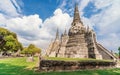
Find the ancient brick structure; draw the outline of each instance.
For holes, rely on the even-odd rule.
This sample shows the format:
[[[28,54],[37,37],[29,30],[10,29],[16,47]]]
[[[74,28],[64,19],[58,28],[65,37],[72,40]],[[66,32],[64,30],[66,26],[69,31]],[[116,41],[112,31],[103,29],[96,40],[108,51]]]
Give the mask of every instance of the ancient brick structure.
[[[87,58],[102,59],[106,59],[115,60],[117,59],[114,54],[110,52],[110,51],[106,49],[96,41],[96,34],[93,30],[88,27],[85,27],[82,22],[80,18],[79,13],[78,7],[76,4],[74,12],[74,16],[73,21],[69,30],[68,35],[65,29],[65,31],[62,35],[60,39],[59,37],[59,33],[57,29],[57,31],[55,40],[52,42],[47,50],[46,55],[50,57],[60,57],[75,58]]]
[[[77,70],[92,69],[100,69],[111,68],[115,68],[116,62],[111,62],[113,61],[109,62],[111,61],[107,62],[109,61],[83,61],[85,62],[79,61],[67,61],[53,60],[41,60],[39,67],[39,70],[42,71],[47,71],[45,72],[52,71],[73,71]]]

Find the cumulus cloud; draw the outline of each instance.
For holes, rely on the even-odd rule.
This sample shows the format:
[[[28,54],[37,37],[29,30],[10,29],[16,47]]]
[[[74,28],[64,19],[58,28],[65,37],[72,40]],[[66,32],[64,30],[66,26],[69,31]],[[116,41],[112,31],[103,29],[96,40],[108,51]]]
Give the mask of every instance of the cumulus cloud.
[[[110,50],[114,50],[116,53],[118,48],[118,47],[120,44],[120,38],[119,37],[120,35],[115,33],[111,33],[109,34],[108,32],[107,36],[103,37],[105,38],[99,39],[99,42],[103,44],[104,46]],[[103,34],[102,36],[104,36]],[[115,49],[116,49],[117,50],[115,50]]]
[[[81,0],[79,7],[79,10],[82,12],[83,9],[87,6],[90,1],[91,0]]]
[[[0,0],[0,12],[4,13],[4,15],[7,15],[7,17],[13,17],[20,16],[20,14],[18,14],[22,11],[21,10],[19,6],[16,2],[15,0]],[[8,16],[8,15],[9,15],[10,16]]]
[[[40,29],[39,28],[42,23],[42,21],[39,17],[39,15],[29,15],[31,16],[26,16],[14,18],[8,19],[6,23],[7,27],[8,28],[13,31],[18,33],[18,35],[22,36],[27,39],[29,40],[30,39],[31,40],[36,38],[37,36],[38,33],[39,35]]]
[[[69,13],[70,16],[73,16],[74,7],[76,3],[80,3],[82,1],[80,0],[62,0],[64,1],[60,0],[62,1],[60,5],[58,7],[62,9],[64,13],[65,12]],[[66,8],[67,6],[67,10]]]
[[[94,10],[98,10],[101,9],[102,11],[96,14],[94,14],[89,18],[82,16],[82,17],[85,22],[85,24],[88,24],[89,26],[97,28],[96,32],[97,30],[98,41],[101,43],[107,48],[111,50],[115,50],[113,51],[117,52],[117,48],[118,48],[120,44],[120,41],[119,36],[120,38],[119,32],[120,32],[119,28],[120,24],[119,26],[120,22],[119,20],[120,18],[120,9],[119,11],[120,5],[119,6],[120,2],[119,0],[91,0],[95,6],[96,9]]]
[[[55,34],[55,33],[57,29],[58,28],[61,33],[66,29],[64,28],[69,28],[70,26],[71,21],[72,19],[67,13],[63,13],[61,9],[56,9],[53,16],[51,17],[46,19],[43,24],[43,27],[47,28],[50,33],[51,31],[51,35]]]
[[[39,16],[39,15],[36,14],[27,16],[23,16],[19,17],[19,16],[8,18],[3,14],[1,12],[0,17],[0,26],[8,29],[16,33],[17,33],[18,37],[18,40],[26,46],[30,44],[31,43],[35,44],[39,47],[43,49],[47,48],[47,47],[49,44],[52,38],[53,40],[55,37],[56,31],[58,27],[60,33],[62,33],[67,26],[67,29],[70,23],[71,23],[71,19],[72,19],[67,13],[63,13],[61,9],[57,9],[54,11],[54,15],[48,18],[43,22],[42,20]]]
[[[98,43],[99,41],[104,46],[109,49],[111,50],[115,50],[113,51],[117,52],[117,48],[119,47],[120,43],[120,38],[119,40],[120,35],[119,31],[120,33],[119,25],[120,27],[120,9],[119,11],[120,5],[120,1],[118,0],[74,0],[74,2],[72,1],[67,2],[67,0],[65,1],[63,1],[62,5],[61,3],[62,8],[61,6],[62,10],[63,10],[70,13],[71,16],[71,13],[73,16],[73,13],[70,12],[72,11],[73,12],[73,11],[74,6],[75,2],[79,4],[78,5],[80,12],[81,18],[84,24],[84,25],[88,26],[87,25],[94,29],[97,34],[98,39]],[[87,13],[85,12],[88,12],[91,11],[95,14],[88,14],[92,16],[89,17],[83,16]],[[97,10],[101,10],[100,12],[94,13],[95,11],[99,11]],[[94,7],[90,7],[90,2],[93,6]],[[88,8],[86,9],[86,7],[92,8],[91,9],[90,11]],[[67,8],[67,9],[65,8],[66,6]],[[70,11],[68,10],[72,10],[71,11]],[[87,11],[84,11],[85,10]]]
[[[119,0],[64,0],[61,5],[58,6],[61,8],[58,8],[54,11],[53,16],[46,18],[43,22],[39,15],[36,14],[27,16],[22,16],[21,13],[21,9],[19,5],[17,4],[16,0],[0,0],[0,26],[11,30],[12,31],[17,33],[18,35],[18,39],[26,46],[31,43],[33,43],[40,47],[44,49],[47,48],[48,44],[50,43],[51,39],[55,39],[54,38],[57,28],[59,28],[59,32],[62,33],[66,27],[67,31],[68,30],[70,26],[72,21],[72,17],[69,16],[72,15],[73,17],[74,6],[75,2],[80,3],[79,6],[81,17],[82,20],[85,25],[89,25],[92,28],[96,28],[95,31],[97,32],[98,42],[102,43],[105,47],[111,50],[115,50],[117,53],[117,49],[120,44],[120,38],[119,40],[120,34],[119,26],[120,22],[119,20],[120,18],[120,9],[119,11],[120,5],[119,6],[120,2]],[[88,5],[91,1],[94,4],[95,8],[95,10],[97,10],[101,9],[101,12],[96,13],[91,15],[89,18],[84,16],[85,12],[84,10]],[[23,5],[22,1],[21,3],[20,1],[20,5]],[[67,10],[66,8],[67,5]],[[93,10],[88,10],[91,11]],[[7,7],[6,5],[7,3]],[[66,12],[68,13],[65,13]]]

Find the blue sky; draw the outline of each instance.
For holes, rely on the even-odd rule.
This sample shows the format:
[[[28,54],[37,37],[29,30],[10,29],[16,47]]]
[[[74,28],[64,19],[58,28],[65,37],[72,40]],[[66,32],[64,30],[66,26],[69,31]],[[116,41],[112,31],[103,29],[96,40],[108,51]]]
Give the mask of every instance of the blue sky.
[[[51,0],[33,0],[35,1],[31,0],[22,0],[23,4],[24,2],[23,14],[25,15],[38,14],[39,14],[41,18],[45,20],[46,18],[52,16],[54,11],[55,11],[56,8],[58,8],[58,6],[60,3],[60,1],[54,0],[55,1]]]
[[[60,0],[53,0],[55,1],[51,0],[33,0],[35,1],[31,0],[22,0],[22,1],[24,5],[24,7],[22,7],[22,12],[23,10],[22,14],[24,15],[39,14],[40,17],[44,20],[49,17],[52,16],[54,11],[58,8],[60,8],[60,6],[62,3],[62,1]],[[89,18],[93,15],[100,12],[101,10],[102,9],[97,10],[93,2],[89,2],[87,6],[85,7],[83,11],[86,12],[82,15],[84,16],[88,18]],[[65,12],[69,13],[67,14],[73,13],[73,11],[71,12],[67,12],[67,10],[71,9],[70,6],[65,6],[66,10]],[[72,2],[72,0],[67,1],[69,0],[65,0],[68,2]],[[78,3],[75,1],[72,7],[74,7],[75,3],[75,2]],[[70,16],[74,16],[72,15],[74,14],[70,15]]]
[[[36,45],[44,50],[47,48],[51,40],[53,40],[56,32],[56,29],[59,28],[59,30],[60,34],[64,32],[65,29],[69,30],[69,28],[70,28],[73,16],[75,3],[79,4],[78,5],[81,19],[83,22],[85,26],[89,26],[92,30],[93,28],[97,34],[97,38],[98,42],[105,46],[107,49],[111,50],[117,51],[118,46],[120,46],[120,38],[119,40],[120,34],[120,28],[119,30],[120,22],[120,9],[119,11],[120,5],[120,0],[0,0],[0,27],[3,27],[8,29],[14,32],[18,35],[18,40],[25,46],[29,45],[31,43],[36,44]]]

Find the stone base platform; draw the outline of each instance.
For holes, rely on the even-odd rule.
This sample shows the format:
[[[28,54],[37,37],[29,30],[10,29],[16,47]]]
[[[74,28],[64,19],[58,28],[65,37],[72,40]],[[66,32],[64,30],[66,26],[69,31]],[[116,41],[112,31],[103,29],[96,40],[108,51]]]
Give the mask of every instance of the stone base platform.
[[[78,70],[93,69],[99,69],[110,68],[114,68],[116,64],[116,62],[111,62],[113,61],[109,62],[111,61],[107,62],[109,61],[67,61],[53,60],[42,60],[40,61],[39,70],[42,71],[47,71],[45,72],[54,71],[73,71]]]

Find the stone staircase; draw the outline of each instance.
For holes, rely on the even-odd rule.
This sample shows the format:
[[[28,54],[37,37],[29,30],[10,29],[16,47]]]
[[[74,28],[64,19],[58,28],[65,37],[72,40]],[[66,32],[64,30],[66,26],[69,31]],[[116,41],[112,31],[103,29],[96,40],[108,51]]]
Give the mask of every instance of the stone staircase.
[[[117,59],[117,57],[111,52],[102,46],[101,44],[97,43],[97,47],[101,49],[99,50],[102,50],[110,56],[114,58],[115,59]]]

